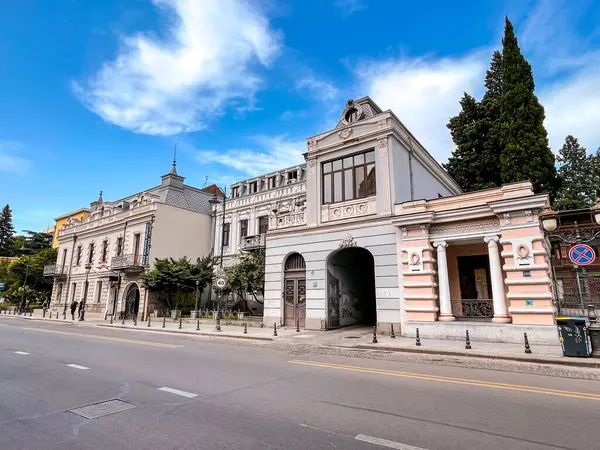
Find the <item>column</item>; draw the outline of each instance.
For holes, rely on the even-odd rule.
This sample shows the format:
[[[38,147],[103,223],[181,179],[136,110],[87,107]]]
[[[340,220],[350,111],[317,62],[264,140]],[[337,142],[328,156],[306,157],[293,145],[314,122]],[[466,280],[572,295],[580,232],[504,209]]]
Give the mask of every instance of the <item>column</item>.
[[[490,266],[490,273],[492,289],[494,314],[492,321],[499,323],[508,323],[512,321],[508,315],[505,298],[504,284],[504,280],[502,272],[502,265],[498,246],[499,236],[487,236],[483,239],[488,245],[489,260]]]
[[[439,296],[440,312],[438,320],[443,321],[454,321],[455,319],[452,313],[448,269],[446,250],[447,244],[445,241],[441,241],[433,243],[437,250],[437,260],[438,278]]]

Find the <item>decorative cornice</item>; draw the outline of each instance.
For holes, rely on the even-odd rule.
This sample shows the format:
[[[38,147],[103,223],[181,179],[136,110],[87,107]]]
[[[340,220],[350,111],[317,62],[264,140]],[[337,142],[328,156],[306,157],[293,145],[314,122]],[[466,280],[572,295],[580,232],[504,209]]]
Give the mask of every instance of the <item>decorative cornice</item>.
[[[489,231],[494,231],[498,229],[499,225],[498,221],[489,221],[487,222],[483,222],[472,224],[459,224],[451,226],[441,227],[435,227],[431,228],[430,233],[431,236],[438,236],[457,235],[469,233],[483,233]]]

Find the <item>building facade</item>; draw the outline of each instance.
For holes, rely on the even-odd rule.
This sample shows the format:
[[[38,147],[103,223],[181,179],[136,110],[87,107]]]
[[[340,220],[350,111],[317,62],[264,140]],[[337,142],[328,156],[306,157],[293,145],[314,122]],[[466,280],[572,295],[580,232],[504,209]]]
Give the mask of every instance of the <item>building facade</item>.
[[[417,327],[429,337],[464,337],[465,326],[479,339],[521,342],[523,328],[537,341],[555,342],[553,298],[548,249],[539,225],[539,213],[548,203],[548,196],[534,194],[530,183],[518,183],[484,191],[462,194],[460,188],[391,111],[382,111],[369,97],[346,103],[336,128],[307,139],[306,165],[298,166],[298,179],[289,183],[280,173],[270,190],[269,175],[232,186],[232,198],[227,202],[225,218],[218,212],[217,236],[228,243],[242,243],[240,236],[253,225],[255,234],[258,218],[269,224],[265,239],[266,258],[265,275],[264,322],[317,330],[326,330],[360,323],[375,325],[384,333],[392,325],[403,334],[412,335]]]
[[[59,233],[64,227],[66,225],[72,221],[70,220],[82,221],[86,219],[89,214],[89,208],[81,208],[77,210],[60,216],[54,219],[55,224],[52,230],[53,235],[52,248],[58,248],[58,237]]]
[[[212,218],[210,201],[215,194],[184,184],[184,177],[177,175],[175,161],[171,172],[162,176],[160,185],[113,202],[104,201],[102,193],[96,201],[91,203],[88,216],[82,220],[71,218],[58,234],[58,257],[56,265],[45,267],[45,275],[54,277],[51,305],[54,309],[66,312],[71,302],[86,299],[86,311],[129,317],[143,315],[147,312],[151,299],[141,283],[141,275],[152,268],[154,259],[167,257],[196,259],[211,253]]]

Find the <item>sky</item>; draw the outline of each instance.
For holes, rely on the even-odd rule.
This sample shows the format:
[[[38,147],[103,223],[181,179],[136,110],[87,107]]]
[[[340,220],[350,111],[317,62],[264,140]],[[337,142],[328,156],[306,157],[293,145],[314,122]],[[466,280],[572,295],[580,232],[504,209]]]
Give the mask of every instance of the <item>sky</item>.
[[[391,109],[437,159],[443,163],[454,149],[445,123],[459,111],[459,99],[465,91],[481,99],[485,72],[494,50],[500,49],[505,15],[513,22],[523,51],[533,67],[537,93],[546,111],[546,123],[552,149],[558,152],[567,133],[575,136],[590,152],[600,147],[600,4],[593,0],[514,0],[413,2],[405,0],[86,0],[0,0],[0,205],[11,204],[15,229],[42,229],[53,224],[54,217],[88,205],[103,191],[105,200],[115,200],[159,184],[161,175],[168,172],[177,146],[177,169],[189,185],[203,187],[206,182],[224,185],[302,162],[307,137],[332,129],[348,99],[369,95],[384,109]]]

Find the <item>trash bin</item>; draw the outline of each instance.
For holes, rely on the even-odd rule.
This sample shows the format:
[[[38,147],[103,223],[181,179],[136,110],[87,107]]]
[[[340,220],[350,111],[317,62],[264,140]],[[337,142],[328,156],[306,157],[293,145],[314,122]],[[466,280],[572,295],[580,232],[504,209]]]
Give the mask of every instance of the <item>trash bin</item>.
[[[591,348],[586,323],[586,319],[583,317],[557,317],[556,319],[559,337],[563,351],[563,356],[578,357],[591,357]]]

